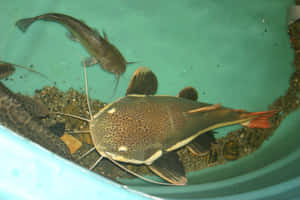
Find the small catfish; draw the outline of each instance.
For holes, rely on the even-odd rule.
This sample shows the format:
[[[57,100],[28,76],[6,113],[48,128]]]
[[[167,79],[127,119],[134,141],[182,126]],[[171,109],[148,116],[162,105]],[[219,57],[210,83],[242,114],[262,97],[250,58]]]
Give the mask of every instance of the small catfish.
[[[41,101],[18,93],[16,94],[12,92],[2,84],[0,86],[0,90],[10,97],[17,100],[24,108],[27,111],[35,118],[43,118],[47,116],[48,114],[48,109],[46,105],[44,105]],[[9,76],[15,71],[15,66],[23,68],[30,71],[31,72],[44,76],[44,75],[27,67],[13,64],[1,61],[0,62],[0,80]]]
[[[148,87],[145,87],[147,95],[141,93],[143,89],[141,87],[136,90],[128,89],[127,95],[107,105],[96,114],[89,119],[78,118],[85,120],[89,122],[89,130],[95,147],[86,153],[84,156],[95,149],[101,156],[92,168],[104,157],[128,172],[138,176],[117,162],[121,162],[147,166],[156,174],[167,181],[175,185],[185,185],[187,182],[183,165],[179,159],[175,151],[187,145],[192,152],[201,154],[206,152],[209,147],[208,143],[214,142],[213,136],[204,134],[210,134],[213,129],[230,125],[237,124],[251,128],[270,128],[269,118],[279,111],[278,110],[259,112],[249,112],[223,107],[219,104],[214,105],[206,103],[197,102],[196,99],[197,94],[191,94],[196,90],[188,88],[187,91],[181,91],[177,97],[164,95],[155,95],[156,89],[152,90],[152,95],[148,93]],[[139,83],[130,83],[129,86],[143,85],[143,80],[150,84],[152,79],[153,85],[157,85],[156,78],[149,78],[148,74],[155,76],[150,70],[147,71],[138,69],[131,80]],[[145,180],[147,178],[139,176]],[[128,91],[136,91],[132,93]],[[74,115],[68,115],[74,117]]]
[[[45,110],[45,105],[27,97],[20,94],[16,94],[11,91],[0,81],[0,124],[31,140],[52,151],[57,154],[62,156],[72,161],[72,157],[68,148],[66,144],[58,137],[51,132],[51,130],[44,126],[38,118],[43,117],[49,112]],[[0,79],[4,78],[8,76],[13,73],[15,69],[14,69],[12,64],[0,62]]]
[[[2,79],[7,77],[13,73],[14,73],[15,69],[15,67],[23,68],[24,69],[29,71],[33,73],[35,73],[47,79],[48,80],[49,80],[47,76],[41,73],[27,67],[23,66],[10,63],[6,62],[0,60],[0,79]]]
[[[63,25],[68,29],[73,40],[81,41],[81,43],[89,53],[92,57],[83,61],[84,66],[90,66],[98,63],[104,70],[114,74],[116,78],[116,83],[113,94],[114,93],[119,83],[120,75],[124,73],[126,69],[126,65],[131,63],[125,61],[124,57],[116,47],[108,41],[107,34],[103,31],[103,38],[97,30],[91,28],[87,25],[81,21],[70,16],[62,14],[56,13],[49,13],[30,18],[21,19],[15,23],[24,33],[31,24],[37,20],[53,21],[59,23]]]

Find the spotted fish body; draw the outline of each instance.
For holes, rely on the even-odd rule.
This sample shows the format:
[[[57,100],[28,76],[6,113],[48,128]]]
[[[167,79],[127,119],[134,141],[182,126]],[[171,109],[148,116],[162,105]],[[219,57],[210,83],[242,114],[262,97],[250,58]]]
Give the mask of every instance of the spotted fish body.
[[[222,107],[211,110],[196,112],[188,112],[195,109],[211,107],[211,104],[201,103],[187,99],[170,96],[134,95],[129,95],[118,100],[105,107],[104,109],[94,116],[94,120],[90,125],[90,129],[92,133],[92,138],[95,142],[97,151],[102,155],[118,161],[139,164],[151,165],[157,159],[165,153],[175,150],[187,144],[201,134],[213,129],[223,126],[240,123],[250,120],[250,116],[246,117],[241,117],[245,112],[238,111],[234,112],[230,109]]]
[[[187,182],[184,167],[175,150],[187,145],[187,147],[195,156],[207,154],[210,150],[210,145],[215,142],[212,129],[234,124],[240,124],[248,127],[269,128],[270,125],[267,119],[279,111],[250,112],[222,107],[219,103],[215,105],[197,102],[197,92],[194,88],[188,87],[182,89],[176,97],[170,96],[155,95],[158,83],[155,75],[149,68],[141,67],[134,72],[130,82],[125,96],[107,105],[89,120],[89,130],[95,147],[83,155],[85,156],[95,149],[101,156],[91,168],[93,168],[104,157],[108,159],[121,168],[132,174],[149,182],[160,184],[165,184],[150,180],[145,178],[133,172],[116,161],[137,164],[142,164],[147,165],[150,170],[173,185],[185,185]]]

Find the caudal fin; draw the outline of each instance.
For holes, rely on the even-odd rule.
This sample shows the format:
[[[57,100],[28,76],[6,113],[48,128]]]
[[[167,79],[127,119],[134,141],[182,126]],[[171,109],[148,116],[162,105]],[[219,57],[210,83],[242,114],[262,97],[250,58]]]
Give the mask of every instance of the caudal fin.
[[[269,121],[267,120],[275,114],[279,112],[279,110],[275,110],[271,111],[259,112],[255,112],[244,114],[243,113],[243,117],[247,118],[248,117],[251,119],[247,121],[242,123],[241,125],[246,126],[244,127],[255,128],[271,128],[271,125]]]
[[[16,25],[21,31],[26,32],[26,31],[31,24],[37,19],[34,18],[23,18],[25,19],[21,19],[16,22]]]

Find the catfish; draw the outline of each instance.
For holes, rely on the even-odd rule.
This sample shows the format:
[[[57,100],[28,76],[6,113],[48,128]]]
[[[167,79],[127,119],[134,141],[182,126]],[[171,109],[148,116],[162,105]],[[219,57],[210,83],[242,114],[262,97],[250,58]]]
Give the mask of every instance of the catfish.
[[[223,107],[221,104],[211,104],[196,101],[197,94],[191,94],[197,91],[194,89],[188,88],[184,91],[179,92],[178,96],[159,95],[155,95],[156,91],[155,87],[149,87],[154,89],[149,90],[148,86],[144,86],[146,94],[141,94],[143,87],[136,87],[137,85],[145,83],[156,85],[157,79],[150,76],[155,76],[150,70],[138,69],[134,74],[131,80],[139,82],[128,84],[136,89],[127,89],[127,95],[107,105],[93,116],[89,105],[90,119],[86,119],[69,114],[65,115],[88,121],[89,123],[89,131],[91,135],[94,147],[82,156],[83,157],[95,149],[101,156],[90,169],[94,168],[101,159],[106,158],[118,166],[130,173],[150,182],[158,183],[145,178],[129,170],[119,163],[120,162],[147,166],[156,174],[173,185],[185,185],[187,181],[184,168],[176,152],[176,150],[188,145],[192,152],[205,152],[209,146],[207,142],[213,142],[214,138],[206,134],[211,134],[211,131],[217,128],[237,124],[251,128],[270,128],[272,124],[267,120],[279,111],[277,110],[259,112],[251,112]],[[194,148],[199,144],[201,148]],[[152,94],[148,93],[152,90]],[[89,101],[87,97],[88,106]]]
[[[121,53],[116,46],[109,42],[107,35],[103,30],[103,37],[97,30],[90,27],[83,22],[73,17],[64,14],[56,13],[47,13],[34,17],[21,19],[16,22],[17,28],[18,26],[21,31],[25,32],[32,23],[38,20],[53,21],[61,24],[65,26],[70,32],[70,38],[81,43],[91,56],[91,57],[83,61],[84,66],[89,66],[98,64],[106,71],[114,74],[116,79],[116,84],[114,88],[113,95],[116,90],[119,83],[120,76],[125,72],[127,64],[134,63],[132,62],[127,62]]]
[[[37,118],[43,117],[47,112],[44,107],[46,105],[39,104],[38,102],[20,94],[15,94],[0,81],[0,124],[33,141],[55,153],[69,160],[73,159],[67,146],[60,138],[53,134],[53,132],[48,128],[44,126],[42,122]],[[6,63],[0,61],[0,79],[5,78],[13,73],[15,69],[13,64]]]
[[[22,68],[33,73],[35,73],[41,76],[42,77],[47,78],[45,79],[49,80],[48,77],[40,72],[34,70],[28,67],[27,67],[20,65],[10,63],[6,62],[0,60],[0,79],[2,79],[8,77],[10,75],[15,72],[15,67]]]

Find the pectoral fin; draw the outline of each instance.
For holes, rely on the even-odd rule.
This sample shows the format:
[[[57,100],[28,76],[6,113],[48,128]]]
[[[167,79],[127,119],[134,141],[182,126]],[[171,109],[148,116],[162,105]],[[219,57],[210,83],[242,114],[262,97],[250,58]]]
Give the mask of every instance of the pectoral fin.
[[[107,42],[108,41],[108,37],[106,32],[104,30],[102,31],[103,33],[104,38]]]
[[[137,61],[134,61],[130,62],[126,62],[126,65],[129,65],[139,63]]]
[[[82,62],[86,65],[84,66],[88,66],[87,67],[94,65],[98,63],[99,62],[95,59],[97,58],[91,57],[86,59]]]
[[[133,74],[130,81],[128,88],[126,92],[126,95],[133,94],[139,94],[152,95],[156,93],[158,85],[158,83],[157,79],[155,75],[149,68],[145,67],[139,67]]]
[[[154,162],[149,167],[153,172],[165,180],[173,184],[178,185],[184,185],[187,183],[187,179],[185,175],[185,171],[183,166],[176,152],[169,152],[158,159]]]
[[[178,93],[177,97],[185,98],[191,100],[197,101],[198,97],[198,94],[195,88],[189,86],[184,88]]]
[[[211,131],[200,135],[187,145],[187,147],[192,154],[199,156],[203,156],[207,154],[210,150],[211,144],[216,142],[213,131]]]

